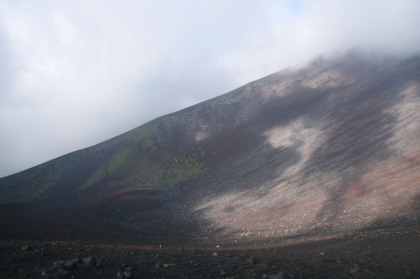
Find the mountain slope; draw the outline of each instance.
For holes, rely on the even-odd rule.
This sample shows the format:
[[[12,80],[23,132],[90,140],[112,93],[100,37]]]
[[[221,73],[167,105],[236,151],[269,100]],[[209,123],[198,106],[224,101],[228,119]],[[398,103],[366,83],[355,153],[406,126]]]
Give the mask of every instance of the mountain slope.
[[[27,203],[44,208],[66,209],[94,220],[101,220],[111,228],[119,228],[141,235],[206,235],[217,233],[232,235],[256,234],[281,236],[320,231],[356,230],[381,222],[403,221],[417,224],[420,210],[420,89],[420,58],[400,59],[385,57],[371,58],[358,53],[351,53],[333,60],[320,59],[300,70],[288,69],[258,80],[226,94],[175,113],[161,117],[122,135],[92,147],[69,154],[23,172],[0,179],[0,201],[5,204],[16,203]],[[21,213],[30,216],[32,210]]]

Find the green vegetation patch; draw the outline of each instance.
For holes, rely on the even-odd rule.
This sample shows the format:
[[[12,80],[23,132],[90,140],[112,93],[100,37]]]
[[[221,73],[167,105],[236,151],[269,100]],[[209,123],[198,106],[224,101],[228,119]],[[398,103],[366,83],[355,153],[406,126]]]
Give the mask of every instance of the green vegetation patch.
[[[131,148],[125,148],[113,156],[111,158],[108,163],[107,167],[107,171],[112,173],[114,171],[120,167],[127,159],[131,154],[133,152]]]
[[[161,174],[166,185],[173,186],[179,182],[187,180],[195,177],[205,172],[206,171],[205,167],[203,163],[199,162],[198,157],[194,155],[184,156],[180,155],[166,154],[161,170]]]
[[[76,189],[76,191],[79,191],[84,190],[90,187],[101,180],[105,175],[105,164],[104,164],[94,172],[85,182]]]

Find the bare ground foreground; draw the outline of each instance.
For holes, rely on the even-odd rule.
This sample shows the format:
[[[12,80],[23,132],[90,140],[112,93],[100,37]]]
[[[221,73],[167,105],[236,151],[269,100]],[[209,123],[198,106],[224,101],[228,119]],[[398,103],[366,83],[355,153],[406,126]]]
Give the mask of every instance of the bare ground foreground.
[[[273,278],[420,278],[420,226],[415,226],[386,227],[360,231],[346,234],[301,236],[290,238],[254,239],[246,238],[224,239],[198,239],[186,242],[181,240],[155,239],[147,239],[123,242],[48,241],[32,240],[0,240],[0,278],[7,278]]]

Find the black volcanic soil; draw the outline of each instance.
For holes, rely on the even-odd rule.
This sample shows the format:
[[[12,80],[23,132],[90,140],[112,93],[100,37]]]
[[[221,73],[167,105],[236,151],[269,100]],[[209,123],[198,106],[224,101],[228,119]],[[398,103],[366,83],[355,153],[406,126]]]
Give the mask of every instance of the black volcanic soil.
[[[420,216],[420,56],[405,59],[372,57],[351,53],[331,61],[320,59],[301,69],[285,70],[253,82],[221,96],[154,120],[126,133],[92,147],[71,153],[20,173],[0,179],[0,277],[9,278],[199,278],[420,278],[419,244]]]
[[[301,237],[290,239],[267,239],[260,241],[245,239],[219,241],[215,239],[197,240],[182,244],[178,243],[164,244],[160,247],[158,238],[151,242],[149,239],[142,241],[150,245],[119,242],[108,243],[73,241],[0,240],[0,278],[7,278],[420,278],[420,231],[417,225],[409,227],[387,228],[358,232],[345,235]],[[169,240],[161,240],[165,243]]]

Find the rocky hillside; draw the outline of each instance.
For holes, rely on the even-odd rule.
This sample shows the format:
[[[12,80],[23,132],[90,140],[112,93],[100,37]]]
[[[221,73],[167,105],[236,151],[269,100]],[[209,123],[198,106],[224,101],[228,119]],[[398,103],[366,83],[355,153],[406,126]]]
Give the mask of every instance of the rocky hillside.
[[[231,92],[172,114],[161,117],[124,134],[89,148],[66,155],[20,173],[0,179],[1,219],[13,223],[24,219],[28,231],[35,226],[45,231],[52,227],[63,226],[88,230],[97,222],[110,229],[116,228],[141,236],[193,236],[214,234],[228,236],[288,236],[325,231],[331,232],[352,231],[380,224],[418,223],[420,205],[420,56],[403,59],[387,57],[371,57],[358,53],[351,53],[338,58],[329,60],[319,59],[301,69],[287,69],[248,84]],[[6,218],[11,212],[19,216],[14,222]]]

